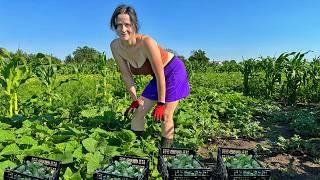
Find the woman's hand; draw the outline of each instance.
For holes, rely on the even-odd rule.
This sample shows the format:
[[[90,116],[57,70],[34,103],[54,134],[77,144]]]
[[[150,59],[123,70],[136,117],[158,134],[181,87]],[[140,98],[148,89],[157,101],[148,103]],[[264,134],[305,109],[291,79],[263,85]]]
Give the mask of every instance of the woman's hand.
[[[133,111],[139,107],[139,105],[140,105],[138,100],[134,100],[136,101],[133,101],[129,107],[127,109],[124,114],[127,118],[128,114],[128,113],[132,113]]]
[[[164,119],[165,103],[158,103],[155,108],[153,112],[152,111],[152,115],[155,121],[159,122],[164,120]]]

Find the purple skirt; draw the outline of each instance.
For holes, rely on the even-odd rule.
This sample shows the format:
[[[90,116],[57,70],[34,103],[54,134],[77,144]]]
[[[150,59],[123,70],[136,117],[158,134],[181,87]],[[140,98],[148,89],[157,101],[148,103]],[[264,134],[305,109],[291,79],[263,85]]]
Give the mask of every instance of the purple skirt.
[[[176,56],[174,56],[168,64],[164,67],[164,71],[166,86],[166,97],[165,101],[167,102],[171,102],[179,100],[188,96],[190,92],[190,88],[189,84],[186,70],[183,62]],[[148,99],[156,101],[158,100],[157,83],[157,81],[155,75],[153,75],[153,78],[148,84],[142,93],[142,96]]]

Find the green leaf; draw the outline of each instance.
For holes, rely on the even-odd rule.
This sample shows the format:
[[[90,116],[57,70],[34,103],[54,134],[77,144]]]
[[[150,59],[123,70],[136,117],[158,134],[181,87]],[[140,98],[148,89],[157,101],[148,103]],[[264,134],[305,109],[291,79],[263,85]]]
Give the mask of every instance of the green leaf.
[[[120,155],[120,152],[116,150],[120,147],[115,146],[111,146],[106,143],[102,143],[97,147],[97,151],[98,150],[104,155],[110,157],[112,157],[116,155]]]
[[[5,147],[1,144],[3,143],[0,143],[0,151]]]
[[[36,125],[36,129],[51,135],[54,134],[54,131],[50,129],[46,126],[45,126],[38,124]]]
[[[86,154],[86,159],[88,160],[87,167],[87,173],[91,175],[96,169],[100,167],[100,163],[103,159],[103,155],[98,151],[97,150],[94,154],[90,153]]]
[[[76,180],[83,179],[81,176],[80,171],[77,172],[72,175],[70,180]]]
[[[20,154],[20,150],[21,151],[19,147],[18,147],[16,143],[12,143],[14,144],[11,144],[7,146],[1,151],[0,155],[15,155]]]
[[[103,129],[99,128],[95,128],[94,130],[93,128],[93,132],[105,135],[109,135],[111,133]]]
[[[73,160],[72,153],[70,152],[67,152],[63,153],[59,153],[51,154],[49,155],[49,159],[58,160],[58,161],[62,161],[62,164],[68,164],[73,162]]]
[[[81,112],[81,116],[84,117],[88,118],[95,117],[98,115],[98,109],[88,109],[86,110],[82,110]]]
[[[0,137],[0,142],[5,142],[9,140],[11,140],[15,141],[16,137],[14,133],[12,132],[14,131],[4,130],[0,130],[0,135],[1,139]]]
[[[70,180],[72,175],[73,175],[73,174],[72,170],[68,167],[67,168],[65,171],[64,175],[63,176],[65,180]]]
[[[11,125],[4,123],[0,122],[0,129],[8,129],[12,126]]]
[[[6,168],[11,167],[12,168],[16,166],[16,164],[14,162],[7,160],[6,161],[0,162],[0,171],[5,169]],[[0,177],[3,177],[2,173]]]
[[[0,57],[9,58],[10,58],[10,52],[6,49],[4,48],[0,48]]]
[[[75,151],[73,150],[76,149],[79,145],[80,144],[76,141],[70,141],[66,142],[65,152],[66,151],[71,152]]]
[[[20,135],[31,135],[32,131],[32,129],[28,127],[24,127],[17,129],[15,132],[15,134]]]
[[[61,152],[64,152],[65,150],[65,148],[66,144],[64,142],[62,143],[55,144],[55,148]]]
[[[96,148],[96,147],[98,143],[95,139],[91,138],[86,138],[88,139],[84,139],[82,142],[83,145],[88,152],[95,152]]]
[[[71,127],[68,128],[75,133],[77,135],[81,134],[82,132],[75,128]]]
[[[39,143],[31,137],[29,136],[24,136],[26,135],[23,136],[15,141],[17,142],[15,143],[20,144],[25,144],[32,145],[36,145]]]
[[[133,134],[133,131],[124,129],[120,131],[118,135],[119,135],[122,140],[126,142],[134,142],[136,140],[136,136],[134,132]]]
[[[83,158],[82,157],[82,145],[80,145],[73,153],[73,157],[79,159]]]
[[[50,152],[52,149],[47,146],[49,145],[45,144],[41,144],[43,145],[36,145],[31,147],[30,150],[32,150],[36,152]]]
[[[145,157],[149,155],[145,153],[141,150],[143,149],[135,148],[129,148],[131,149],[127,152],[126,153],[126,154],[136,156]]]
[[[28,120],[24,120],[26,121],[23,121],[23,127],[31,127],[32,126],[32,122]]]

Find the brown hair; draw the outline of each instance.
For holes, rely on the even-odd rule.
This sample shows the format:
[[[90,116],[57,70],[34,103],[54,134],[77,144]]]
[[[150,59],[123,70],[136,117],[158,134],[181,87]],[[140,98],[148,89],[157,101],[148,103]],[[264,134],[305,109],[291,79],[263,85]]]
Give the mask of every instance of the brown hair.
[[[122,4],[118,6],[114,11],[110,21],[110,27],[114,32],[117,28],[116,19],[119,14],[128,14],[130,18],[130,20],[135,29],[136,32],[138,32],[139,28],[137,15],[136,12],[133,7],[132,7],[128,5]]]

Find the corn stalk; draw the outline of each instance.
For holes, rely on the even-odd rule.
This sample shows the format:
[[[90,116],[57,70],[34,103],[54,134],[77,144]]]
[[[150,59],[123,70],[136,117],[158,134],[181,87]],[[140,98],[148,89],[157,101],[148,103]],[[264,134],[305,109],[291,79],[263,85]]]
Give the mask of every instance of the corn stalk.
[[[108,69],[111,69],[109,68],[108,68],[106,56],[104,52],[98,56],[96,63],[98,67],[98,69],[103,78],[100,84],[102,84],[103,94],[103,96],[107,102],[111,102],[112,100],[112,98],[108,92],[109,89],[110,91],[110,86],[112,85],[108,84],[108,83],[107,79],[111,77],[110,76]]]
[[[291,58],[287,58],[285,63],[284,70],[286,76],[286,80],[285,82],[287,98],[288,105],[295,105],[296,103],[298,92],[301,85],[306,84],[307,74],[308,71],[306,59],[303,57],[309,52],[303,53],[299,53],[293,52],[288,55],[290,56],[294,56]]]
[[[261,58],[262,60],[262,68],[265,73],[264,81],[266,89],[266,98],[268,99],[272,97],[275,91],[275,87],[276,83],[281,83],[281,76],[283,72],[284,63],[287,59],[289,55],[290,54],[284,53],[283,53],[276,59],[269,57],[265,58]]]
[[[15,55],[11,58],[9,54],[3,49],[1,49],[1,53],[0,57],[1,61],[0,78],[0,84],[4,91],[5,96],[7,97],[8,101],[6,116],[11,118],[14,114],[18,114],[19,111],[18,106],[18,97],[17,92],[19,87],[27,81],[31,76],[31,74],[24,58],[18,54]]]
[[[319,95],[318,88],[319,88],[320,80],[320,55],[319,57],[313,58],[312,62],[311,62],[309,67],[308,70],[308,79],[310,86],[308,86],[309,90],[309,97],[310,95],[312,99],[313,98],[318,99]],[[316,97],[313,97],[314,96]]]
[[[256,67],[256,63],[254,59],[248,59],[241,63],[241,66],[240,70],[243,75],[244,79],[243,83],[244,91],[244,95],[246,95],[246,96],[250,94],[250,81],[253,77],[255,72]]]
[[[43,59],[47,59],[49,63],[50,64],[44,65],[38,65],[35,69],[35,73],[38,78],[42,84],[46,87],[46,89],[45,93],[48,101],[48,105],[51,106],[53,101],[53,100],[57,95],[54,91],[63,84],[68,82],[71,80],[76,80],[74,79],[68,79],[60,81],[57,80],[57,73],[58,67],[57,65],[52,63],[51,57],[43,54],[42,53],[38,53],[36,57],[36,58],[40,60]]]

